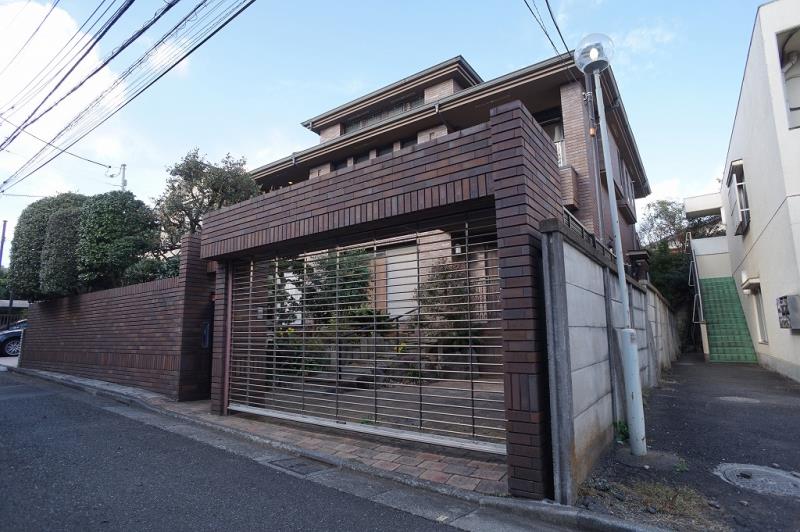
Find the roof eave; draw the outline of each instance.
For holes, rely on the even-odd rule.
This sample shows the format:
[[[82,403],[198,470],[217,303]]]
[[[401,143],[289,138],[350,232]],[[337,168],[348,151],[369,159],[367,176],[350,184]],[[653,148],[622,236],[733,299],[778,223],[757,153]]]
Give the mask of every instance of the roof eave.
[[[302,126],[313,131],[318,132],[320,122],[324,123],[326,119],[339,114],[362,103],[375,99],[381,95],[401,88],[406,85],[412,86],[415,81],[433,75],[448,68],[455,66],[469,83],[467,88],[478,85],[483,83],[483,79],[462,56],[459,55],[413,74],[334,108],[324,112],[314,117],[301,122]]]
[[[294,153],[288,156],[259,167],[250,172],[251,177],[261,185],[263,180],[271,175],[294,166],[296,160],[309,154],[335,149],[340,144],[350,139],[368,135],[375,130],[397,122],[406,122],[409,117],[424,113],[424,111],[434,109],[438,105],[442,111],[449,105],[455,105],[461,100],[473,100],[477,92],[490,91],[495,87],[507,83],[535,72],[550,70],[547,75],[554,75],[559,72],[563,72],[575,67],[571,62],[571,56],[563,55],[553,57],[532,65],[528,66],[460,91],[434,102],[424,105],[374,124],[368,127],[335,138]]]

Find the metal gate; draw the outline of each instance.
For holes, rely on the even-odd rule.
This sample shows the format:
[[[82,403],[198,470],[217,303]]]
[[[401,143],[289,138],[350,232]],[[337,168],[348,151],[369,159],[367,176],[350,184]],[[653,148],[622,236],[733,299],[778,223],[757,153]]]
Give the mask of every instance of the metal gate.
[[[283,257],[255,257],[233,263],[229,385],[229,409],[285,417],[311,416],[313,422],[348,426],[360,430],[500,451],[504,446],[504,407],[496,233],[492,217],[386,238]]]

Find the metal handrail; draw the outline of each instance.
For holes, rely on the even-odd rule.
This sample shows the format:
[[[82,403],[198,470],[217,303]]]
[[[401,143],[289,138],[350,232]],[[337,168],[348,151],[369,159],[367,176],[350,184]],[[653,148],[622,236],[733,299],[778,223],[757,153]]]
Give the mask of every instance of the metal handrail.
[[[700,286],[700,282],[696,256],[692,244],[692,237],[691,232],[687,232],[685,240],[685,252],[691,255],[691,259],[689,267],[689,275],[688,286],[694,287],[694,294],[692,312],[692,319],[693,323],[697,324],[705,322],[702,296]],[[699,308],[699,318],[698,320],[697,311]]]

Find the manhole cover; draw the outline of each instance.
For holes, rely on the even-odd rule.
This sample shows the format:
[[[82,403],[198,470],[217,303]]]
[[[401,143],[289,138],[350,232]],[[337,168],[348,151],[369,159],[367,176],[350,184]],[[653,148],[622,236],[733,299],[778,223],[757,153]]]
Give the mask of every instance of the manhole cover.
[[[756,399],[738,396],[724,396],[717,399],[728,402],[741,403],[752,404],[756,404],[760,403],[760,400]]]
[[[303,476],[323,470],[328,468],[328,466],[315,461],[302,458],[292,458],[288,459],[284,459],[271,462],[272,464]]]
[[[765,494],[800,497],[800,479],[792,474],[782,470],[768,467],[746,464],[721,464],[715,469],[715,473],[724,480],[739,487]]]

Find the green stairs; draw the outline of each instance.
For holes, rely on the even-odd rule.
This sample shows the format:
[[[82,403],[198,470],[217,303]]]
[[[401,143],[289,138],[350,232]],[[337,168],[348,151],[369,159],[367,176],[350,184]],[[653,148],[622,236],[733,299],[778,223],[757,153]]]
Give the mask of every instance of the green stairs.
[[[706,322],[709,346],[709,360],[713,362],[734,362],[757,363],[757,358],[747,324],[738,295],[734,279],[730,277],[700,279],[704,316]]]

